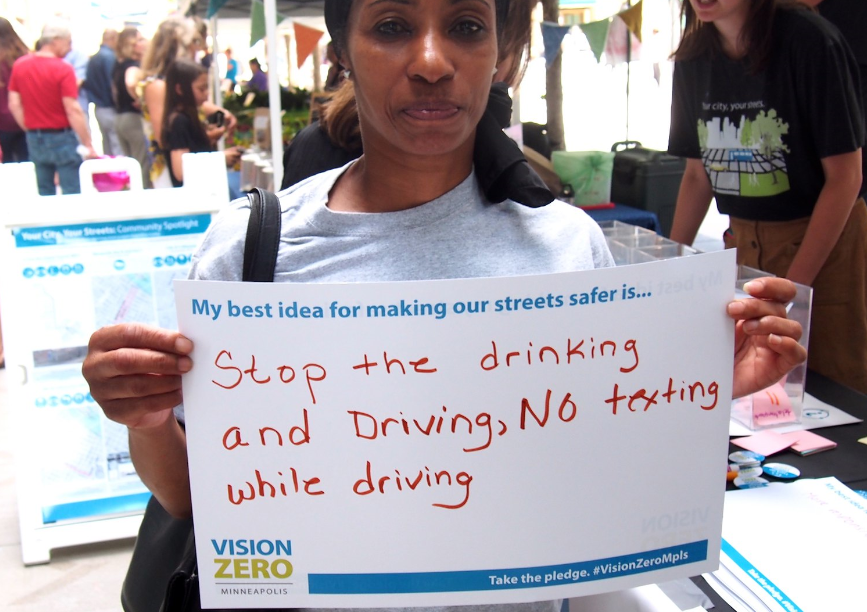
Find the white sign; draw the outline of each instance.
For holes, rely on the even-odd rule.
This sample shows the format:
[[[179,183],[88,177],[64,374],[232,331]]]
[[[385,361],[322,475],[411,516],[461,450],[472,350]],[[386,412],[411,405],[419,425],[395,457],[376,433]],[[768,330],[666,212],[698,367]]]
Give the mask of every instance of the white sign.
[[[180,330],[195,342],[194,368],[183,381],[202,606],[206,607],[347,607],[441,605],[538,601],[614,590],[706,572],[718,568],[733,357],[733,324],[724,312],[735,286],[734,253],[722,252],[636,266],[543,276],[420,282],[322,285],[175,281]]]

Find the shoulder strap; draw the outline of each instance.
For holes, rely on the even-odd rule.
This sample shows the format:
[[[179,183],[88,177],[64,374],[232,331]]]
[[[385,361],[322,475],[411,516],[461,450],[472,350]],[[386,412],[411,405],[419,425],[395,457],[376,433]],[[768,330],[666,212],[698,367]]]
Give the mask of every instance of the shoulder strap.
[[[258,282],[273,282],[281,231],[281,214],[279,201],[274,193],[255,187],[247,196],[251,205],[251,212],[246,235],[243,268],[243,281]]]

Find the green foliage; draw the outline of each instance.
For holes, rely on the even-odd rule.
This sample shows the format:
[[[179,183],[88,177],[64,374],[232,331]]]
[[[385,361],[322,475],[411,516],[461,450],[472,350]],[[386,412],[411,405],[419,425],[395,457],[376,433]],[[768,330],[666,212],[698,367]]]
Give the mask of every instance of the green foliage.
[[[748,148],[752,146],[752,121],[745,118],[742,124],[741,129],[741,137],[740,141],[743,146]]]
[[[252,146],[253,138],[253,120],[256,110],[262,108],[269,108],[269,96],[267,92],[244,91],[240,94],[229,94],[224,98],[223,106],[236,116],[237,124],[232,144],[248,148]],[[309,114],[310,92],[303,89],[292,91],[281,89],[282,129],[284,146],[293,138],[295,134],[308,124]]]
[[[777,151],[789,152],[788,148],[783,141],[783,136],[789,133],[789,124],[781,120],[774,109],[770,109],[767,113],[760,111],[752,123],[751,130],[752,142],[766,158],[771,159]]]

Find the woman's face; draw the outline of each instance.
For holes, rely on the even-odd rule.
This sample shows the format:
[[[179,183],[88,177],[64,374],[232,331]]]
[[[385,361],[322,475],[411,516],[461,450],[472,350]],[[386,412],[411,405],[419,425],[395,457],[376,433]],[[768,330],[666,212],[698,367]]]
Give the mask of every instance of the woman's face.
[[[472,148],[475,129],[486,107],[492,75],[497,59],[496,18],[493,0],[353,0],[348,22],[346,48],[342,63],[351,70],[365,151],[381,148],[404,155],[444,155],[463,147]]]
[[[139,34],[134,46],[133,53],[133,58],[137,60],[141,60],[146,52],[149,41],[143,35]]]
[[[198,108],[208,100],[208,74],[202,74],[194,80],[192,84],[192,92]]]
[[[730,25],[735,26],[738,30],[743,24],[747,16],[751,0],[689,0],[692,7],[700,21],[708,23],[714,23],[718,25]]]

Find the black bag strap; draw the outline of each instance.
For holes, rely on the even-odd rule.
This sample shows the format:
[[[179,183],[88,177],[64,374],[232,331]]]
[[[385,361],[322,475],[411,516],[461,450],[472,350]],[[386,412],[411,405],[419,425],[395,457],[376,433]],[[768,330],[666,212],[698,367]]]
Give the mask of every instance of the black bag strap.
[[[281,213],[279,200],[275,194],[257,187],[247,194],[251,207],[251,212],[247,230],[244,253],[243,274],[242,280],[253,282],[273,282],[281,231]]]

